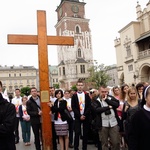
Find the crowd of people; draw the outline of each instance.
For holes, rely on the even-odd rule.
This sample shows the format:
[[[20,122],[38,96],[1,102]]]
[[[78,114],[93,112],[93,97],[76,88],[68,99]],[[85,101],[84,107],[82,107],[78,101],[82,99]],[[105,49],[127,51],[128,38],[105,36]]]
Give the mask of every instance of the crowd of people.
[[[50,100],[46,107],[50,107],[50,111],[52,126],[52,136],[53,150],[58,150],[58,142],[61,150],[67,150],[71,148],[75,150],[79,150],[80,139],[82,139],[82,150],[88,150],[88,141],[91,137],[96,149],[101,150],[145,150],[149,148],[150,122],[150,84],[146,82],[141,82],[135,85],[129,86],[127,83],[120,86],[115,86],[110,89],[106,86],[101,86],[97,89],[90,89],[87,91],[84,90],[84,84],[81,80],[76,82],[77,91],[56,89],[54,87],[50,87]],[[34,135],[35,150],[42,150],[42,113],[40,95],[35,87],[30,88],[30,96],[25,96],[21,97],[21,93],[20,89],[15,89],[15,95],[11,102],[5,98],[2,92],[2,82],[0,82],[0,150],[15,150],[15,144],[19,143],[20,139],[22,139],[25,146],[30,146],[31,127]],[[19,121],[21,126],[21,134],[19,134]],[[22,138],[18,136],[22,134]],[[67,115],[69,111],[70,116]],[[69,117],[73,119],[70,120]]]

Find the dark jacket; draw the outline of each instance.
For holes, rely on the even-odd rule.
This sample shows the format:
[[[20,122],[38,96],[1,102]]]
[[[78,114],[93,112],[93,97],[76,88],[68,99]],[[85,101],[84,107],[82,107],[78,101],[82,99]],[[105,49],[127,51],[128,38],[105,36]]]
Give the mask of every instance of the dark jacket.
[[[0,93],[0,150],[16,150],[15,143],[15,139],[14,132],[15,128],[14,124],[16,116],[16,113],[15,106],[7,101],[8,100],[3,99],[2,95]]]
[[[57,120],[58,118],[58,113],[60,113],[62,121],[66,121],[67,119],[66,120],[66,115],[64,111],[66,108],[67,110],[67,102],[64,100],[59,101],[59,108],[58,105],[58,98],[54,103],[54,105],[51,109],[54,114],[54,120]]]
[[[91,127],[93,131],[96,131],[100,129],[102,123],[101,120],[101,116],[96,112],[98,111],[96,111],[98,107],[102,107],[100,106],[100,102],[99,101],[95,99],[96,100],[92,100],[91,105],[91,117],[92,115]]]
[[[35,101],[31,96],[30,98],[27,102],[26,104],[27,108],[27,112],[30,116],[30,120],[31,124],[40,124],[41,122],[40,123],[41,116],[37,113],[39,113],[39,107],[38,107],[36,102]]]
[[[72,109],[73,110],[75,119],[81,120],[80,119],[81,116],[80,111],[79,102],[78,97],[76,92],[72,97],[71,101]],[[83,115],[86,116],[86,119],[90,117],[91,115],[90,116],[91,110],[91,100],[88,94],[89,93],[84,92],[85,94],[85,107]]]
[[[112,106],[112,108],[114,111],[116,119],[118,123],[119,126],[120,120],[119,122],[119,117],[118,117],[116,109],[119,107],[119,101],[115,98],[114,97],[109,95],[109,96],[111,99],[111,100],[108,98],[107,97],[105,101],[108,105]],[[100,125],[98,126],[102,126],[102,122],[101,113],[106,112],[110,110],[109,106],[102,107],[100,102],[97,100],[96,104],[98,104],[94,106],[96,107],[94,108],[96,113],[100,115]]]
[[[129,130],[131,127],[131,122],[133,117],[136,112],[137,111],[141,109],[141,101],[139,98],[137,107],[133,108],[131,107],[127,101],[124,103],[122,114],[123,129],[124,130],[127,140],[128,138],[128,134]],[[125,107],[128,106],[128,108],[125,113]]]
[[[22,115],[23,117],[22,105],[20,105],[19,108],[19,113],[20,119],[19,117],[20,121],[23,121]]]
[[[148,111],[143,108],[139,110],[134,114],[134,115],[131,121],[131,125],[129,131],[129,142],[128,149],[131,150],[148,150],[150,149],[149,147],[149,143],[150,127],[150,111]]]

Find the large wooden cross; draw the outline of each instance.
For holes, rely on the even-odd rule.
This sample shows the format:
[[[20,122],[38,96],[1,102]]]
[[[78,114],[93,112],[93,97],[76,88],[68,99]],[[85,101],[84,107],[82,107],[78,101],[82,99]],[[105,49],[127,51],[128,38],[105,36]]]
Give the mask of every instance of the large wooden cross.
[[[46,150],[51,150],[53,149],[52,140],[52,135],[51,118],[49,113],[50,111],[50,109],[47,104],[49,101],[50,96],[49,95],[49,79],[48,60],[48,56],[47,45],[74,45],[74,41],[73,37],[55,36],[47,36],[46,19],[46,12],[44,11],[39,11],[38,9],[37,14],[37,26],[38,34],[36,35],[8,35],[8,44],[31,44],[38,45],[38,49],[39,69],[39,74],[41,101],[42,117],[42,121],[43,149]]]

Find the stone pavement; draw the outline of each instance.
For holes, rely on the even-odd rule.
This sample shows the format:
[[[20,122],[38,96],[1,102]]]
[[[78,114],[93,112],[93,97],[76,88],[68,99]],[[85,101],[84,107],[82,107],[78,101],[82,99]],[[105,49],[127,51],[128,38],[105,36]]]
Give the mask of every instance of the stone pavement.
[[[20,138],[20,140],[18,144],[16,144],[16,150],[35,150],[34,141],[33,133],[31,131],[31,145],[29,146],[25,146],[22,140],[21,131],[22,130],[19,130]],[[88,144],[88,150],[97,150],[97,148],[92,144]],[[81,146],[82,146],[81,142],[80,140],[80,145],[79,150],[82,150]],[[69,148],[69,150],[75,150],[73,148]],[[59,143],[58,145],[58,150],[60,150]],[[20,125],[19,123],[19,127],[20,129]]]

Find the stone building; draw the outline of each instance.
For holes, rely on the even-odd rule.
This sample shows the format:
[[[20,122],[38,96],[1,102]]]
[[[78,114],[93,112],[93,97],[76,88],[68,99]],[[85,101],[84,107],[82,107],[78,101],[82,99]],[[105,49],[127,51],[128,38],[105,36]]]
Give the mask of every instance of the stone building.
[[[71,86],[75,84],[78,79],[82,79],[83,80],[89,77],[88,69],[93,65],[93,54],[91,36],[91,31],[89,27],[89,21],[90,20],[85,17],[85,3],[78,0],[61,0],[60,4],[59,5],[56,10],[57,14],[57,18],[58,20],[55,26],[57,35],[60,36],[73,36],[74,38],[74,46],[59,46],[57,47],[58,57],[58,73],[60,85],[61,88],[70,89]]]
[[[131,84],[135,84],[142,81],[145,82],[150,82],[150,18],[150,0],[142,11],[140,4],[138,2],[136,7],[137,21],[132,21],[121,29],[119,32],[121,38],[117,38],[114,40],[116,52],[117,63],[118,77],[120,81],[120,85],[124,83]]]
[[[25,86],[32,87],[37,87],[38,83],[37,85],[37,69],[35,67],[31,66],[0,66],[0,82],[1,80],[3,84],[3,88],[6,89],[7,89],[8,94],[13,94],[15,89],[17,88],[21,89],[23,87],[27,87]]]
[[[119,85],[118,74],[117,70],[117,66],[115,64],[110,66],[109,67],[106,71],[106,72],[111,78],[112,79],[108,81],[107,85],[113,87],[114,86],[118,86]]]
[[[55,86],[53,85],[59,84],[58,79],[58,66],[54,65],[56,66],[53,66],[49,65],[49,79],[50,83],[48,84],[51,86]]]

